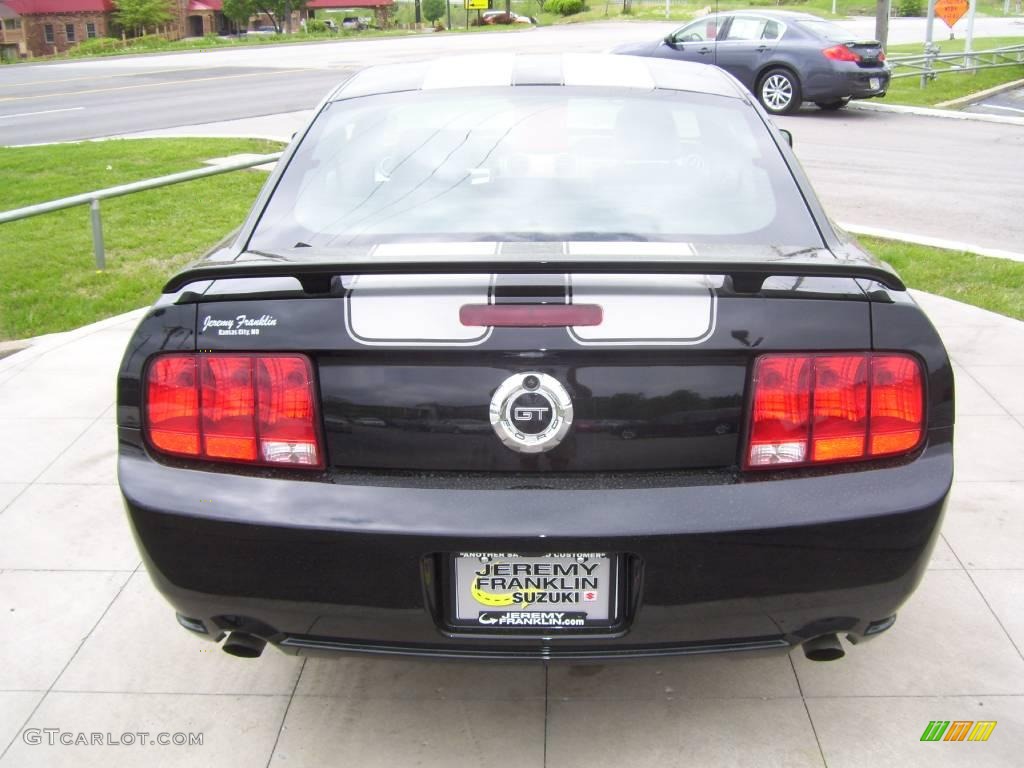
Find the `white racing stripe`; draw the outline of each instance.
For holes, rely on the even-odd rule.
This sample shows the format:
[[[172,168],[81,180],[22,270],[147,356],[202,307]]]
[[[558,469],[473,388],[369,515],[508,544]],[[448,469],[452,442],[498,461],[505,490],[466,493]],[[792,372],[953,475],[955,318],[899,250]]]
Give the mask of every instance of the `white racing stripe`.
[[[655,82],[645,59],[640,57],[608,56],[597,54],[565,54],[563,60],[564,84],[568,86],[592,86],[619,87],[654,90]]]
[[[511,86],[515,59],[513,54],[502,55],[488,54],[480,55],[461,56],[436,60],[430,64],[423,81],[422,88],[426,90],[430,89],[464,87],[490,87]]]
[[[371,346],[467,346],[481,344],[490,336],[493,329],[461,325],[460,310],[464,304],[486,304],[492,279],[490,274],[465,274],[461,275],[362,275],[354,277],[346,286],[351,291],[345,301],[345,323],[350,336],[359,343]]]
[[[600,305],[604,314],[599,326],[573,327],[567,330],[576,343],[587,346],[639,346],[646,345],[669,346],[688,346],[704,342],[714,333],[717,317],[717,296],[710,278],[702,275],[657,275],[630,274],[626,275],[572,275],[572,303]]]
[[[412,260],[419,262],[427,258],[442,258],[449,260],[483,258],[494,257],[498,252],[498,243],[491,241],[479,242],[427,243],[385,243],[377,245],[372,251],[371,258],[385,260]]]
[[[613,257],[659,258],[683,258],[696,256],[695,251],[690,243],[671,242],[597,241],[593,242],[575,241],[566,244],[567,255],[574,256]]]

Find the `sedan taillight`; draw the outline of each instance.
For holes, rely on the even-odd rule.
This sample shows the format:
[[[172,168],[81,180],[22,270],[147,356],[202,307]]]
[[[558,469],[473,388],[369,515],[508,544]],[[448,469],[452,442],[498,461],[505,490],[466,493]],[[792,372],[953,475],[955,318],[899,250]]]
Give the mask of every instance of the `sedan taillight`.
[[[860,62],[862,57],[844,45],[836,45],[822,51],[823,55],[830,60],[841,61]]]
[[[750,428],[744,465],[750,470],[862,460],[911,452],[922,442],[924,423],[924,392],[920,363],[911,355],[888,353],[840,353],[806,355],[772,354],[762,356],[755,362]]]
[[[277,466],[283,465],[319,468],[323,466],[311,363],[305,355],[291,354],[262,355],[206,353],[202,354],[168,354],[155,358],[149,367],[146,380],[145,431],[148,442],[154,449],[167,454],[206,460]]]

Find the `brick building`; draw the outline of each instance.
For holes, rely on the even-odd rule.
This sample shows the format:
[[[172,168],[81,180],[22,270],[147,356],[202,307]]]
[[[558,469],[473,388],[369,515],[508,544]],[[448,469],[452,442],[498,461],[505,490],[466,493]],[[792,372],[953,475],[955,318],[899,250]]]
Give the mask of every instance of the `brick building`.
[[[50,55],[63,52],[84,40],[97,37],[120,36],[120,29],[114,29],[113,15],[116,10],[113,0],[0,0],[0,57],[11,59]],[[170,39],[224,34],[236,31],[236,25],[223,15],[223,0],[169,0],[171,19],[164,30]],[[298,30],[300,18],[314,15],[315,9],[348,8],[373,9],[379,13],[393,5],[394,0],[354,0],[347,4],[342,0],[310,0],[307,11],[297,11],[293,13],[292,30]],[[254,17],[252,25],[271,24],[270,18]]]
[[[10,58],[47,55],[65,51],[82,40],[109,35],[111,14],[115,10],[111,0],[0,0],[0,22],[3,28],[0,32],[0,54]]]

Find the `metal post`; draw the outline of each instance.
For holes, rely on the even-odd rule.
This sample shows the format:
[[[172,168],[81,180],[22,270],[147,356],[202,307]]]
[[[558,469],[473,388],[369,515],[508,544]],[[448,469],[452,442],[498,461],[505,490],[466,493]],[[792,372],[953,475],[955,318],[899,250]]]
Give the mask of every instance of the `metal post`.
[[[105,254],[102,225],[99,199],[93,197],[90,204],[93,246],[95,261],[97,270],[105,270]]]
[[[977,4],[977,0],[970,0],[970,3],[965,44],[965,54],[964,66],[970,69],[974,69],[974,60],[972,55],[973,49],[973,44],[975,13]]]
[[[924,70],[921,75],[921,88],[926,87],[928,82],[931,78],[932,58],[934,54],[933,45],[933,29],[935,17],[935,0],[927,0],[928,4],[926,25],[925,54]]]
[[[875,36],[880,44],[883,51],[886,50],[889,26],[889,19],[891,11],[891,0],[877,0],[876,8],[875,31]]]
[[[670,6],[671,0],[665,0],[665,18],[668,19],[670,18]]]

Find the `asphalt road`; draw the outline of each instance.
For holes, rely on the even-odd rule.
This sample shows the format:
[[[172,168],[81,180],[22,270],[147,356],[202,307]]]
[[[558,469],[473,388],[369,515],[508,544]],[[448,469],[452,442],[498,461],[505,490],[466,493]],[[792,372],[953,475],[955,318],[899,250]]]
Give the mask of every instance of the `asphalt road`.
[[[499,51],[548,52],[571,51],[600,51],[621,43],[659,38],[679,24],[675,23],[628,22],[622,23],[566,25],[503,33],[436,35],[232,49],[0,67],[0,145],[65,141],[293,111],[313,107],[328,90],[355,69],[377,63],[423,59],[443,54],[468,54]],[[977,35],[1024,34],[1024,19],[978,18]],[[891,43],[923,40],[923,19],[893,19],[890,34]],[[842,23],[863,37],[873,36],[874,19],[856,18]]]
[[[538,52],[601,51],[619,43],[657,38],[677,25],[637,22],[556,26],[527,31],[470,35],[437,35],[304,45],[273,46],[0,68],[0,145],[67,141],[226,121],[312,108],[331,87],[359,68],[376,63],[418,60],[438,55],[509,51]],[[1015,251],[1024,250],[1024,128],[1019,126],[856,111],[823,113],[812,107],[779,122],[796,134],[796,150],[830,213],[836,220]],[[1011,19],[979,19],[978,35],[1024,33],[1024,22]],[[921,20],[896,19],[891,30],[892,43],[923,39]],[[845,22],[860,35],[871,36],[874,20],[860,19]],[[1013,116],[1008,93],[993,111]]]
[[[1024,126],[857,110],[828,113],[806,107],[798,115],[775,120],[793,132],[795,150],[830,215],[837,221],[931,237],[950,239],[989,248],[1024,252]]]
[[[964,111],[1017,117],[1024,118],[1024,87],[1018,89],[997,94],[967,107]]]

